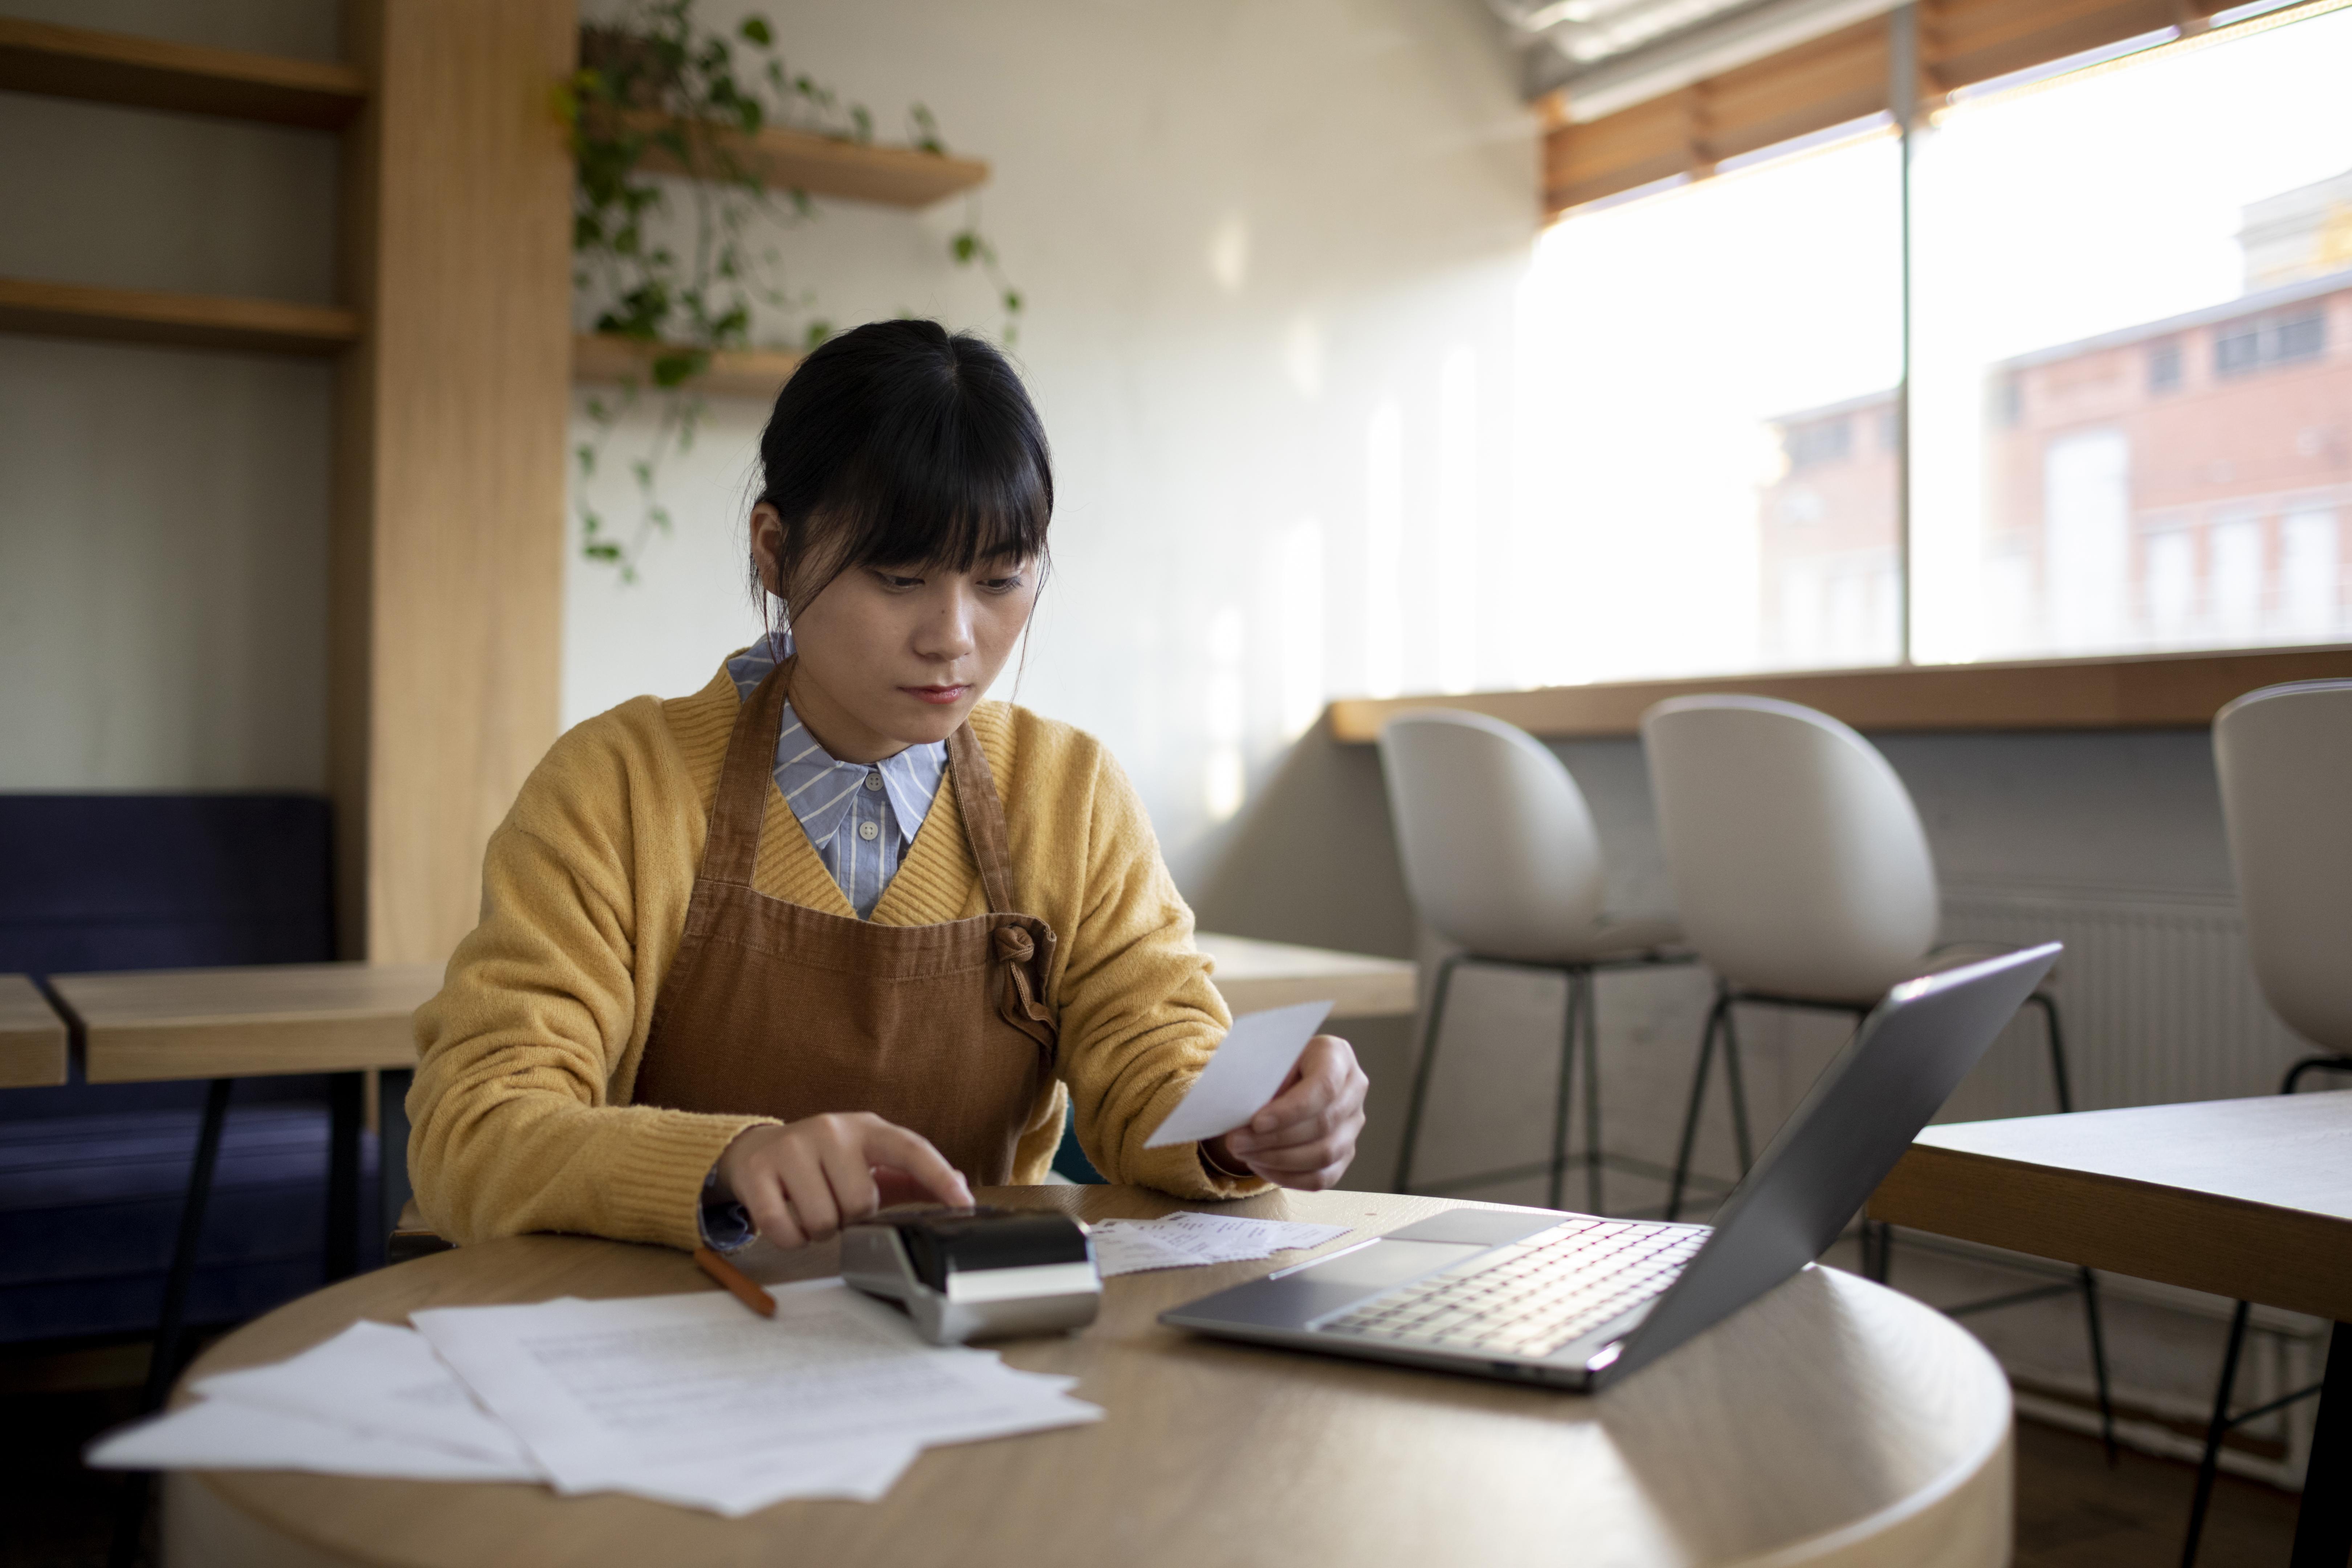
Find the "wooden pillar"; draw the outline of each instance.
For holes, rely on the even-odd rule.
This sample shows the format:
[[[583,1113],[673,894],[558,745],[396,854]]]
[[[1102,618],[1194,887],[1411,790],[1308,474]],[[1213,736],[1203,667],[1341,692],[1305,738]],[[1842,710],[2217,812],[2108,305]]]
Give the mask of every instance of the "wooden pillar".
[[[483,844],[557,732],[569,360],[571,162],[551,91],[577,58],[573,0],[352,0],[346,10],[346,50],[373,84],[366,114],[346,135],[341,215],[345,296],[363,315],[364,337],[339,369],[330,767],[339,821],[340,942],[345,955],[390,962],[441,961],[476,921]]]

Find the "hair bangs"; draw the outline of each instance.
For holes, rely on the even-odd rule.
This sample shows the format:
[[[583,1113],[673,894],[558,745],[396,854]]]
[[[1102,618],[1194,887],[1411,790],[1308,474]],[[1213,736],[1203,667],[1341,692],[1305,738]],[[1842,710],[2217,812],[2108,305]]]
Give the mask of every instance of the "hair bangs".
[[[1044,556],[1052,507],[1051,481],[1041,453],[1031,451],[1016,432],[990,430],[969,405],[919,412],[938,416],[885,418],[865,448],[818,504],[818,529],[836,541],[838,569],[908,564],[962,574],[989,562],[1012,563]]]

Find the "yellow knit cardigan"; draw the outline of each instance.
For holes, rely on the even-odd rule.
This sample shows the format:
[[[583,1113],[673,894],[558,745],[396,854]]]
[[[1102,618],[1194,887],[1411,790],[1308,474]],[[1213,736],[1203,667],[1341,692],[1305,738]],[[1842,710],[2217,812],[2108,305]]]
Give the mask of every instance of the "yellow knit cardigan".
[[[672,701],[639,697],[566,732],[532,773],[486,851],[481,922],[452,955],[442,991],[415,1016],[420,1067],[409,1096],[411,1181],[426,1219],[459,1243],[519,1232],[562,1231],[688,1247],[697,1244],[704,1179],[731,1138],[770,1117],[699,1114],[630,1103],[657,992],[677,947],[739,698],[724,667],[702,691]],[[1139,800],[1116,762],[1090,735],[1007,704],[982,703],[971,721],[1003,798],[1018,906],[1048,921],[1060,937],[1047,986],[1061,1020],[1057,1078],[1039,1097],[1017,1148],[1014,1182],[1045,1178],[1070,1102],[1082,1146],[1106,1178],[1202,1199],[1260,1190],[1206,1172],[1192,1146],[1147,1151],[1143,1142],[1190,1086],[1231,1023]],[[927,925],[985,913],[986,903],[955,805],[951,773],[871,918],[884,924]],[[753,885],[768,895],[854,919],[854,910],[772,784]]]

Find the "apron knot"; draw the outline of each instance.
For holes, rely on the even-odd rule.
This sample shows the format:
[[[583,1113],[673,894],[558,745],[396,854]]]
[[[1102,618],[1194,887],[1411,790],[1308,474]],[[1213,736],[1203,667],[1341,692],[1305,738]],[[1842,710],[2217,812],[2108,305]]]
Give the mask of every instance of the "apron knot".
[[[1034,955],[1034,943],[1029,932],[1016,926],[1001,926],[993,933],[994,947],[999,960],[1018,964],[1027,964]]]

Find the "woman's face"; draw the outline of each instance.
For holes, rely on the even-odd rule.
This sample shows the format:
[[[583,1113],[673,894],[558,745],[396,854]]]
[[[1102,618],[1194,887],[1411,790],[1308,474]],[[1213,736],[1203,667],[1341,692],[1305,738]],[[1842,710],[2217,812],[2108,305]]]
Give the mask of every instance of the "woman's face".
[[[869,763],[912,745],[943,741],[958,728],[1000,673],[1027,622],[1038,592],[1034,562],[996,560],[961,574],[915,564],[845,570],[804,605],[793,601],[792,625],[797,661],[791,695],[796,713],[830,754],[844,762]],[[752,512],[752,537],[764,584],[775,593],[782,519],[764,503]]]

